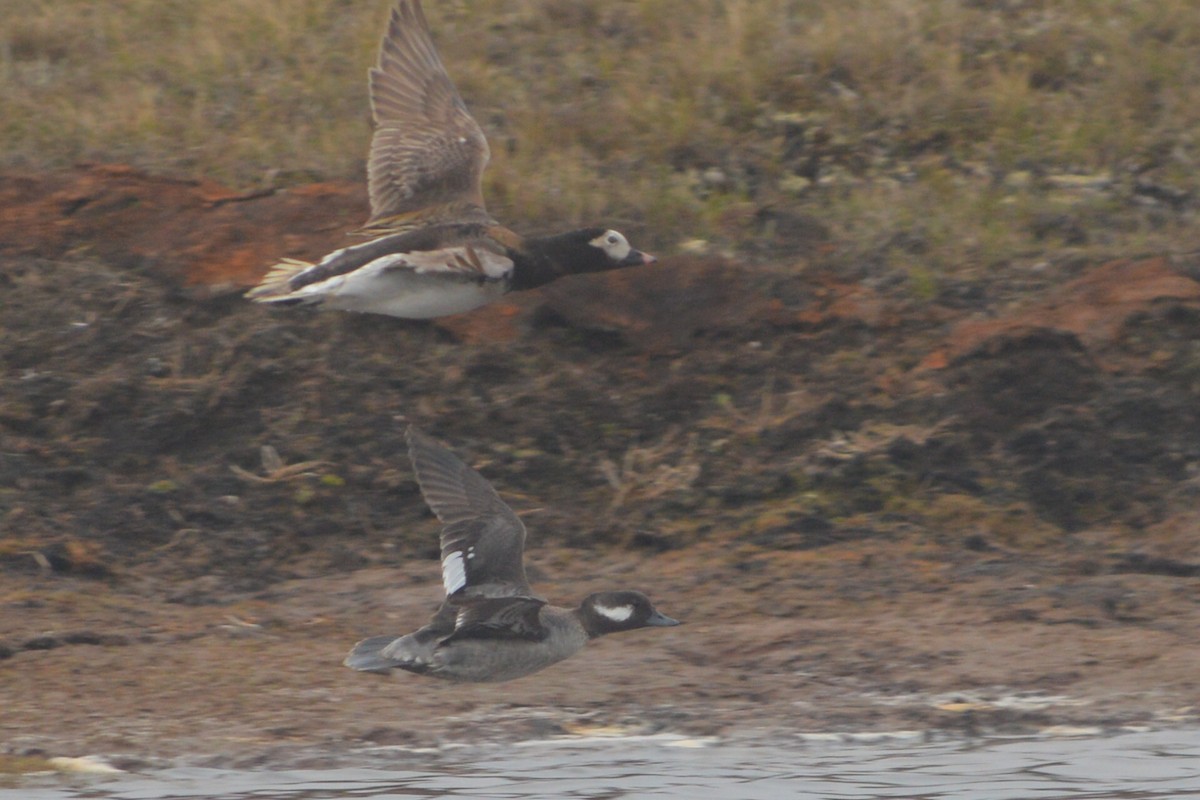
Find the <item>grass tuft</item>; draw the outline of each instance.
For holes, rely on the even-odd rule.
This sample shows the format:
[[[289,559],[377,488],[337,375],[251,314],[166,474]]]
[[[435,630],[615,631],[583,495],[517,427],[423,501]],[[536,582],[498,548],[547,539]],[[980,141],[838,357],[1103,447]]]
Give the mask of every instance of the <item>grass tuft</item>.
[[[1113,189],[1101,198],[1082,191],[1056,201],[1070,213],[1097,214],[1116,201],[1121,213],[1147,219],[1143,201],[1120,187],[1149,180],[1184,194],[1195,190],[1195,165],[1200,159],[1200,6],[1190,0],[1064,0],[1058,3],[914,2],[910,0],[575,0],[482,0],[474,3],[429,1],[427,11],[446,64],[492,142],[494,159],[484,187],[496,216],[531,232],[601,219],[621,224],[656,248],[700,237],[737,248],[759,235],[751,208],[785,210],[820,220],[839,233],[840,259],[897,261],[902,272],[928,271],[916,281],[920,295],[941,275],[961,275],[1030,257],[1048,243],[1027,224],[1050,203],[1044,181],[1007,181],[1009,174],[1113,176]],[[365,80],[390,3],[331,0],[134,0],[101,4],[59,0],[10,0],[0,38],[0,131],[4,166],[61,167],[83,159],[127,161],[157,172],[206,175],[241,188],[363,177],[369,125]],[[1195,228],[1190,217],[1129,226],[1129,246],[1173,241]],[[900,231],[924,241],[917,255],[895,245]],[[1099,245],[1114,251],[1127,242],[1118,231]]]

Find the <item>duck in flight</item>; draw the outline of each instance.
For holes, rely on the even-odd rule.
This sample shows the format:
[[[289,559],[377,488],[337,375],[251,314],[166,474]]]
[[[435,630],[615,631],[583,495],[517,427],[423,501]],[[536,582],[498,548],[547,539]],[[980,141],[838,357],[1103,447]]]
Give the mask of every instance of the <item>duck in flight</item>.
[[[357,643],[343,663],[359,671],[386,673],[396,669],[462,682],[500,682],[529,675],[579,652],[589,640],[605,634],[642,628],[674,626],[681,623],[658,612],[643,593],[626,590],[592,593],[573,609],[554,607],[532,593],[523,568],[523,549],[526,532],[523,523],[481,475],[427,435],[410,426],[407,435],[409,453],[423,497],[444,526],[441,533],[442,578],[446,598],[430,622],[412,634],[374,636]]]
[[[326,308],[422,319],[464,312],[495,300],[507,292],[534,289],[566,275],[611,270],[654,263],[656,258],[633,248],[622,233],[598,226],[540,238],[526,238],[497,223],[485,210],[481,179],[490,154],[486,138],[452,83],[433,44],[419,0],[400,0],[391,12],[376,66],[369,73],[370,98],[375,128],[368,161],[368,181],[372,217],[360,232],[373,238],[363,243],[334,251],[314,264],[287,258],[273,267],[247,297],[257,302],[280,305],[319,305]]]

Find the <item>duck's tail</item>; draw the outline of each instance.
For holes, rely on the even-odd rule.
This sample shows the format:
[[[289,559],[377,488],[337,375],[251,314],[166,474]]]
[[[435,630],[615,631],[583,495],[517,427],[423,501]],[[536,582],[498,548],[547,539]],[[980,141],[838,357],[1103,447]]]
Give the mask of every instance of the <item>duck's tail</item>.
[[[270,303],[293,301],[300,299],[293,296],[293,290],[289,284],[294,277],[313,266],[308,262],[295,259],[285,258],[273,266],[257,285],[246,293],[245,297],[255,302]]]
[[[361,641],[356,644],[344,660],[344,665],[359,671],[385,673],[399,666],[396,660],[383,655],[383,650],[399,638],[385,635],[372,637]]]

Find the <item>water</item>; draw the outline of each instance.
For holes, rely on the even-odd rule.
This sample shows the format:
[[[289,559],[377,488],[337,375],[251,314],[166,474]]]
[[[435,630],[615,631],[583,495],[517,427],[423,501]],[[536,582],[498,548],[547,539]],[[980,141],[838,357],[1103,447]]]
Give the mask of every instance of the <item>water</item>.
[[[1200,798],[1200,730],[1129,733],[1106,737],[924,742],[917,736],[876,741],[798,741],[785,745],[735,745],[665,736],[541,742],[425,753],[378,750],[361,754],[368,767],[313,770],[249,771],[186,768],[109,776],[29,776],[14,788],[0,789],[2,800],[159,800],[191,798],[342,800],[373,798],[552,798],[621,800],[639,798],[680,798],[726,800],[778,800],[789,798],[944,800],[1172,799]]]

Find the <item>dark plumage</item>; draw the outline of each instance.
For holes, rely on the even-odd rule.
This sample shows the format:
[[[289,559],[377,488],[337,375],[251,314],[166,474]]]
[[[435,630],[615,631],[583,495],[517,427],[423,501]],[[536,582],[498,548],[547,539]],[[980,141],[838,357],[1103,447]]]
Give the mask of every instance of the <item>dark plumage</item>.
[[[489,682],[510,680],[530,674],[579,652],[590,638],[645,627],[673,626],[680,623],[658,612],[642,593],[625,590],[589,594],[576,609],[554,608],[532,593],[523,568],[524,525],[480,474],[419,430],[408,429],[409,452],[423,496],[443,524],[440,547],[445,600],[428,625],[406,636],[376,636],[359,642],[346,658],[346,665],[361,671],[386,672],[397,669],[458,681]]]

